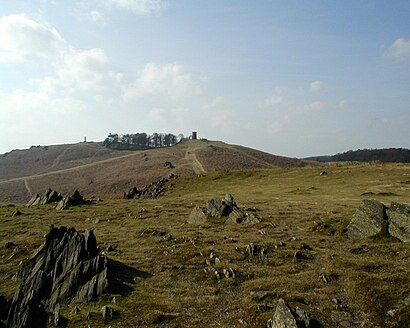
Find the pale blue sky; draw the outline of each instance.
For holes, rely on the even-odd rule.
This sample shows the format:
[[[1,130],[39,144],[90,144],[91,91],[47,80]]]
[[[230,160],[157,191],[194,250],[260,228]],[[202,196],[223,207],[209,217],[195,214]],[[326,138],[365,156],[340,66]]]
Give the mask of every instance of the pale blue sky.
[[[165,132],[188,134],[196,129],[201,137],[249,146],[276,154],[299,157],[340,152],[356,148],[410,147],[410,1],[248,1],[74,0],[69,2],[60,0],[3,1],[0,10],[0,153],[33,145],[78,142],[85,136],[90,140],[101,141],[108,133]]]

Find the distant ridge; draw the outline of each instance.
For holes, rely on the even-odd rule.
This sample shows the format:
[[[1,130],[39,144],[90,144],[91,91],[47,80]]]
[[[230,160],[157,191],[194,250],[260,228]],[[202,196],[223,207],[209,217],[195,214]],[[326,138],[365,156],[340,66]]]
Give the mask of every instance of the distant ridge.
[[[359,149],[355,151],[351,150],[343,153],[339,153],[335,155],[325,156],[316,156],[305,158],[305,160],[309,160],[323,162],[339,162],[343,161],[358,162],[369,162],[374,161],[387,162],[406,163],[410,163],[410,150],[403,148],[386,148],[384,149]]]
[[[49,146],[38,146],[25,150],[16,150],[0,156],[0,203],[14,202],[26,203],[34,193],[43,194],[49,187],[63,194],[70,194],[76,189],[86,196],[94,195],[98,197],[120,197],[126,191],[135,186],[140,188],[154,181],[172,174],[186,176],[192,174],[201,174],[220,171],[248,169],[263,169],[279,167],[300,167],[308,164],[303,160],[278,156],[241,146],[227,144],[219,141],[197,140],[190,140],[179,143],[174,146],[147,150],[115,150],[104,147],[103,143],[87,142],[72,144]]]

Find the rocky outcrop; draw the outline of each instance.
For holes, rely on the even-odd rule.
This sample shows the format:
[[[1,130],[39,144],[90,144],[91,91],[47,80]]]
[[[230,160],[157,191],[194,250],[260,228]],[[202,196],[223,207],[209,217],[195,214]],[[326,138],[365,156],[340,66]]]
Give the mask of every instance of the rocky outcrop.
[[[294,310],[293,310],[287,305],[283,299],[279,299],[275,312],[272,318],[268,320],[267,327],[270,328],[306,328],[310,327],[310,319],[307,313],[302,309],[298,307]]]
[[[80,194],[78,190],[74,190],[76,191],[71,195],[67,195],[62,198],[59,202],[56,207],[57,210],[63,210],[70,206],[75,206],[88,203],[84,200],[84,197]]]
[[[347,228],[346,233],[348,237],[355,238],[363,238],[375,236],[381,234],[388,234],[404,242],[410,242],[410,205],[394,202],[388,207],[376,200],[364,200],[353,216]]]
[[[126,194],[124,191],[124,199],[132,199],[137,196],[139,192],[137,188],[135,187],[131,188]]]
[[[393,202],[390,207],[387,211],[388,223],[388,231],[390,235],[397,238],[403,242],[410,242],[410,205]]]
[[[37,195],[39,194],[34,194],[26,206],[42,205],[49,204],[55,202],[60,201],[62,198],[61,194],[49,188],[43,195],[44,196]]]
[[[237,224],[241,223],[243,224],[256,223],[260,222],[259,218],[254,214],[250,214],[243,210],[238,207],[231,194],[226,194],[225,199],[214,198],[208,201],[204,208],[197,206],[192,210],[188,219],[187,222],[191,224],[200,224],[204,223],[208,221],[216,222],[228,224]]]
[[[132,199],[136,198],[141,199],[157,199],[164,195],[167,191],[173,188],[173,185],[169,183],[172,178],[176,179],[179,176],[175,175],[171,175],[169,179],[167,178],[162,178],[144,187],[143,189],[139,190],[134,186],[128,193],[124,193],[124,198],[128,199]]]
[[[85,236],[79,233],[73,228],[62,227],[58,228],[51,226],[45,238],[45,242],[40,246],[31,259],[25,261],[15,277],[21,283],[12,300],[8,316],[9,327],[37,327],[41,312],[59,313],[58,308],[61,304],[72,302],[88,302],[96,299],[108,289],[107,258],[99,255],[95,236],[92,230],[87,230]]]
[[[385,216],[385,208],[383,204],[376,200],[363,200],[359,207],[356,211],[351,220],[347,228],[347,232],[346,233],[348,237],[354,237],[362,238],[374,236],[379,234],[383,232],[384,227],[386,223]]]

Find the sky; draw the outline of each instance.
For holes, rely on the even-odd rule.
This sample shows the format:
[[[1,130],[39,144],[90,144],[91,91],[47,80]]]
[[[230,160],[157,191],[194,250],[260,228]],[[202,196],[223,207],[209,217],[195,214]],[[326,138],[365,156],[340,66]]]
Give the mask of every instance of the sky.
[[[109,133],[159,132],[188,135],[193,131],[198,131],[199,137],[247,146],[275,154],[296,157],[331,154],[362,148],[410,147],[410,1],[388,0],[308,0],[243,1],[219,0],[196,1],[176,0],[3,0],[0,7],[0,154],[37,145],[45,145],[81,142],[86,135],[88,141],[103,141]]]

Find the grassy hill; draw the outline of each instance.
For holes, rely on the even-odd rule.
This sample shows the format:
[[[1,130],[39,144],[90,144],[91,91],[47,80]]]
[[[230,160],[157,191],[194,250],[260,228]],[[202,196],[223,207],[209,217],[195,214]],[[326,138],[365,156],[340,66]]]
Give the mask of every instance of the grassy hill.
[[[41,243],[50,224],[72,226],[81,231],[87,228],[93,228],[102,251],[111,243],[113,250],[105,252],[114,264],[113,274],[116,278],[111,288],[111,294],[96,303],[76,305],[82,310],[77,314],[70,313],[74,305],[62,306],[61,315],[68,320],[67,327],[91,326],[97,327],[265,327],[268,318],[272,316],[279,298],[283,298],[294,308],[298,306],[307,311],[314,321],[314,327],[409,327],[410,321],[409,305],[392,317],[386,313],[408,297],[410,292],[409,245],[390,237],[381,236],[365,239],[348,239],[343,232],[360,201],[370,194],[387,205],[393,201],[408,202],[410,195],[410,166],[403,164],[358,164],[326,167],[327,174],[320,175],[323,168],[310,166],[214,172],[175,179],[175,188],[163,198],[152,200],[109,199],[59,212],[49,205],[28,208],[20,207],[21,216],[11,217],[16,207],[0,206],[0,240],[14,243],[14,247],[0,247],[0,292],[10,297],[18,284],[9,278],[18,270],[20,261],[30,256]],[[209,223],[198,226],[186,224],[189,214],[196,204],[203,206],[211,197],[222,197],[228,192],[233,194],[238,205],[257,212],[262,218],[261,222],[253,225],[229,225]],[[194,143],[166,150],[168,155],[159,158],[177,163],[177,157],[189,170],[211,170],[214,162],[202,160],[200,150],[214,152],[213,148]],[[216,279],[215,274],[203,271],[212,251],[221,261],[214,266],[220,271],[231,267],[238,275],[234,278]],[[269,248],[268,257],[263,260],[248,255],[245,247],[251,243]],[[109,305],[119,312],[121,316],[110,322],[104,322],[99,311],[103,305]],[[128,161],[139,161],[143,156],[143,152],[109,163],[117,170]],[[302,248],[309,257],[293,262],[294,253]],[[193,154],[199,158],[201,165],[193,163]],[[243,148],[226,146],[234,152]],[[147,151],[150,160],[158,156]],[[209,143],[215,147],[226,147],[218,143]],[[257,156],[253,151],[242,156]],[[91,311],[91,321],[85,319]],[[360,248],[363,252],[352,252]]]
[[[70,193],[77,189],[86,195],[94,195],[98,197],[117,197],[122,196],[123,192],[135,186],[140,188],[162,177],[166,177],[171,174],[187,175],[218,171],[244,169],[256,169],[280,167],[302,167],[306,163],[300,160],[277,156],[241,146],[229,145],[221,142],[193,140],[184,142],[172,147],[139,151],[119,151],[106,148],[100,143],[82,143],[66,145],[32,147],[27,150],[17,150],[0,156],[0,203],[15,202],[27,202],[33,193],[43,194],[49,187],[62,193]],[[172,163],[173,168],[166,167],[165,162]]]

